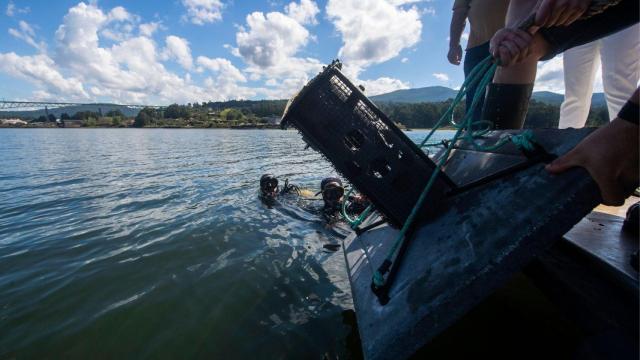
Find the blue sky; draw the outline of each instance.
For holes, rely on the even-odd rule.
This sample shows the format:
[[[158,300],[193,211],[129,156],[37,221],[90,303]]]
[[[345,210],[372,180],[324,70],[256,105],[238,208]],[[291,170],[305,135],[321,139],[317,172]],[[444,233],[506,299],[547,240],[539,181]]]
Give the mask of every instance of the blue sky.
[[[242,1],[238,0],[100,1],[3,1],[0,6],[0,98],[18,100],[111,101],[121,103],[163,104],[238,99],[288,98],[318,72],[322,65],[338,57],[345,63],[345,71],[354,82],[364,85],[370,95],[401,89],[438,85],[458,87],[463,81],[462,69],[446,62],[451,1],[423,0],[350,0]],[[562,91],[561,64],[557,59],[545,65],[538,89]]]

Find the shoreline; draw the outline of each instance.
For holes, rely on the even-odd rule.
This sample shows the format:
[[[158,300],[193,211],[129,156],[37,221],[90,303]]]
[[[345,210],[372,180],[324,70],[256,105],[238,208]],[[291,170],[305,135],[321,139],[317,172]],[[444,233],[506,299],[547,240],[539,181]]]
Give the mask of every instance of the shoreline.
[[[96,127],[69,127],[65,128],[61,127],[45,127],[41,126],[39,127],[17,126],[0,126],[0,130],[7,129],[49,129],[72,130],[108,129],[115,130],[128,130],[151,129],[174,130],[266,130],[280,130],[295,131],[295,128],[282,129],[278,126],[272,127]],[[413,128],[411,129],[399,129],[405,132],[410,132],[414,131],[419,132],[430,131],[433,129],[427,128]],[[444,130],[445,131],[454,131],[454,128],[439,128],[438,131]]]
[[[148,126],[142,127],[124,126],[120,127],[110,126],[90,126],[85,127],[73,126],[74,127],[45,126],[4,125],[0,125],[0,130],[5,129],[177,129],[175,130],[184,129],[189,129],[212,130],[218,129],[241,130],[282,130],[279,125],[266,125],[262,126],[248,125],[226,126],[213,126],[209,127],[187,126]],[[420,131],[431,131],[431,128],[401,128],[399,129],[405,132]],[[447,130],[452,131],[457,129],[451,127],[443,127],[438,130]],[[296,130],[293,128],[287,128],[286,130]]]
[[[219,129],[242,130],[280,130],[280,126],[278,125],[255,126],[251,125],[246,126],[242,125],[236,126],[227,126],[223,127],[219,126],[204,127],[192,126],[184,126],[180,127],[176,126],[151,126],[139,127],[125,126],[121,127],[109,126],[93,126],[87,127],[75,126],[71,127],[47,126],[35,126],[13,125],[0,125],[0,129],[201,129],[205,130],[210,129]]]

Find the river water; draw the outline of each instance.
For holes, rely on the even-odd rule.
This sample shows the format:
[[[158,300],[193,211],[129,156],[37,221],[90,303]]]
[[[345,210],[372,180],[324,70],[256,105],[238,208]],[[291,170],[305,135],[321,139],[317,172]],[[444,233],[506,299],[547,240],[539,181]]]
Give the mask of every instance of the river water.
[[[65,129],[0,129],[0,358],[250,358],[283,359],[360,358],[360,354],[350,290],[342,252],[329,251],[325,245],[339,244],[343,233],[327,226],[313,210],[313,205],[284,204],[269,209],[256,198],[259,175],[269,172],[315,191],[323,177],[336,174],[329,163],[312,150],[305,150],[300,135],[293,131],[261,130]],[[426,132],[407,133],[416,140]]]

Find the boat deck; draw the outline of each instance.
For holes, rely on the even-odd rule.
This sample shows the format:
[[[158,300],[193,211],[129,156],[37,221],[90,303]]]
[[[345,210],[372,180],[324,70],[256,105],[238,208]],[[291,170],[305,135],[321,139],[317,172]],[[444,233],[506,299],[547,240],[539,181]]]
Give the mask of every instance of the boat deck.
[[[588,299],[580,316],[594,312],[594,305],[605,300],[597,297],[609,296],[592,328],[604,329],[600,324],[612,322],[633,333],[634,323],[625,322],[623,314],[630,319],[638,319],[628,301],[638,301],[638,275],[629,263],[631,253],[637,249],[637,241],[620,232],[623,218],[599,210],[624,214],[626,209],[599,208],[589,213],[597,205],[598,191],[590,177],[581,169],[576,169],[560,177],[549,176],[541,163],[449,199],[441,214],[418,227],[398,263],[394,280],[389,290],[389,303],[383,305],[370,288],[373,272],[382,264],[398,234],[398,230],[386,225],[374,228],[361,235],[348,237],[343,244],[364,355],[368,359],[406,358],[432,341],[490,295],[501,288],[521,270],[541,289],[549,285],[550,298],[565,298],[577,302]],[[460,148],[445,169],[454,180],[464,183],[480,173],[491,174],[505,164],[518,161],[516,152],[486,153]],[[578,131],[548,132],[541,131],[536,138],[547,142],[540,145],[553,153],[561,154],[574,146],[586,133]],[[616,315],[610,315],[610,309],[620,309]]]

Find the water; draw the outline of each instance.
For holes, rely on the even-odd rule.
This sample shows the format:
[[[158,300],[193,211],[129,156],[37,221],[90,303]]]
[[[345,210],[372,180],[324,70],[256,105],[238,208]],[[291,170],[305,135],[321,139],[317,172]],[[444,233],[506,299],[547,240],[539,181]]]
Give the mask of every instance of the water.
[[[0,358],[203,358],[356,358],[360,357],[349,284],[341,251],[329,252],[323,245],[340,243],[341,233],[327,226],[313,211],[290,204],[269,209],[256,198],[259,175],[269,172],[315,191],[321,178],[335,174],[329,163],[305,146],[295,131],[83,129],[0,129]],[[426,133],[410,132],[415,140]]]

